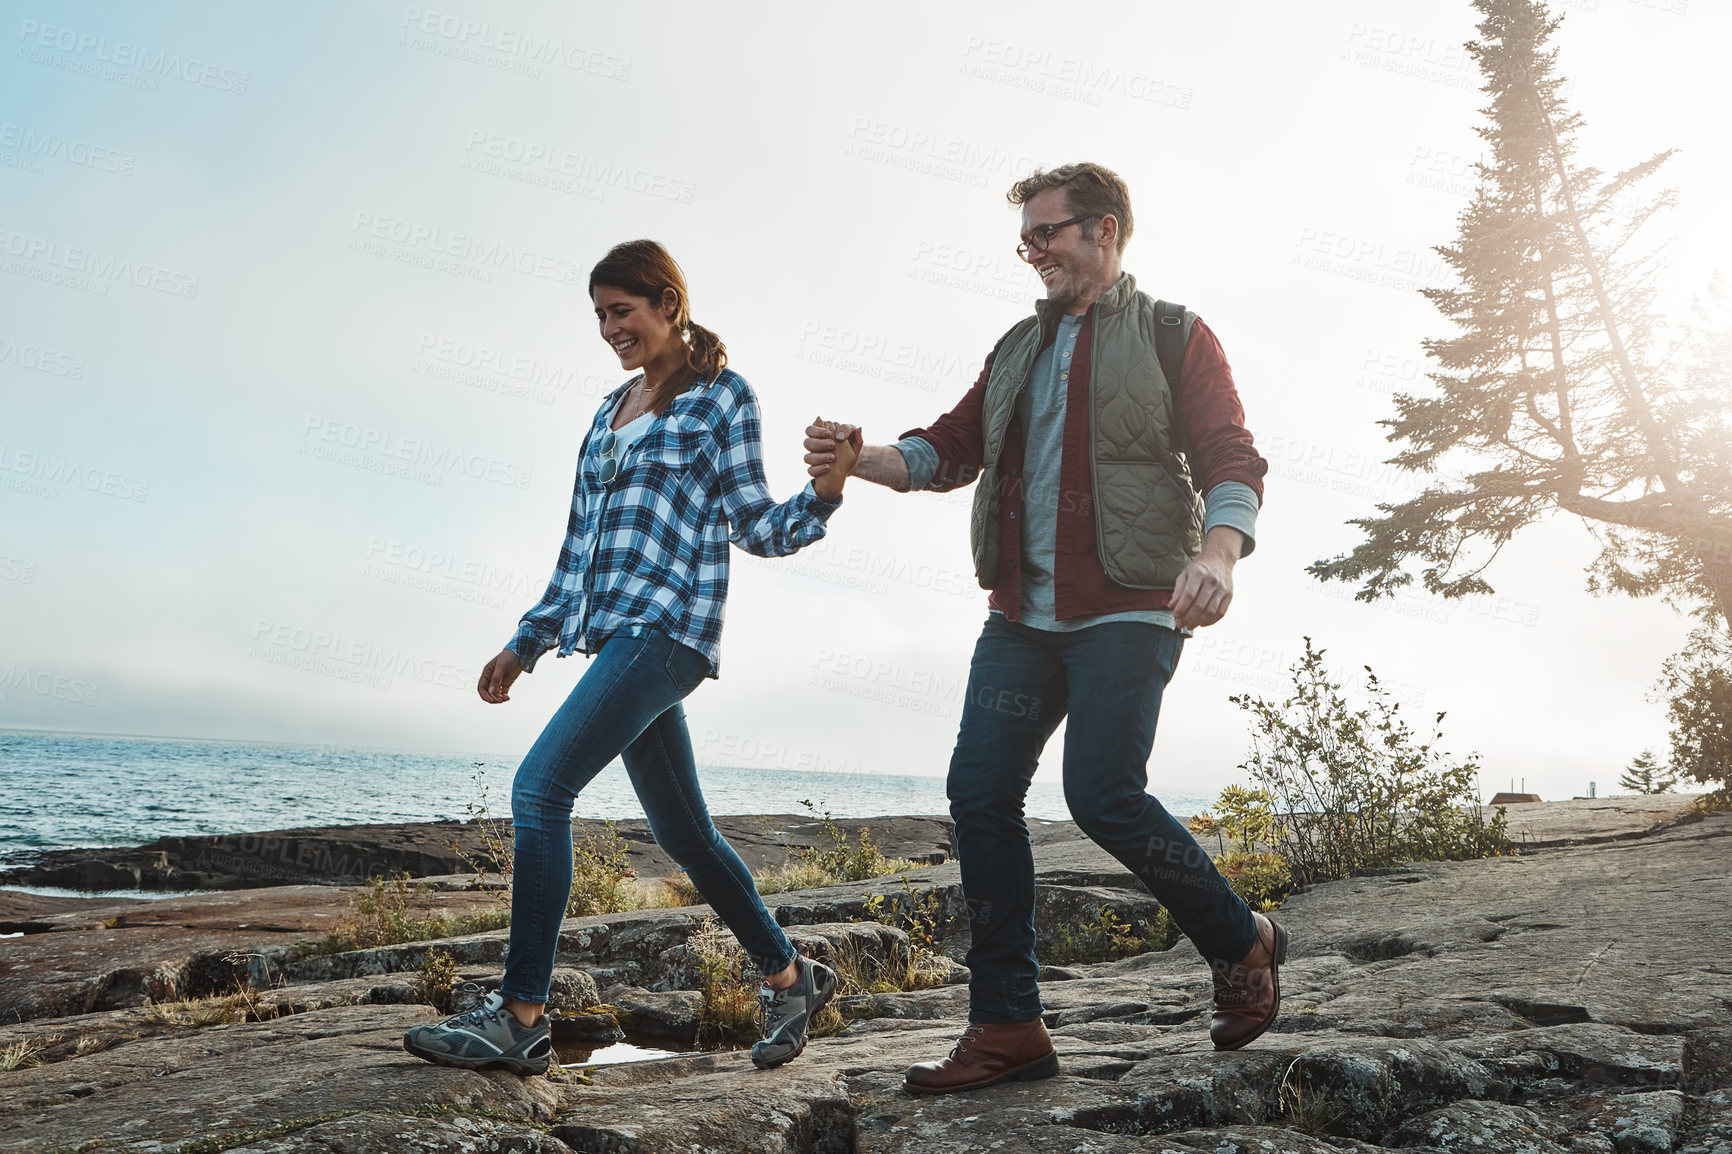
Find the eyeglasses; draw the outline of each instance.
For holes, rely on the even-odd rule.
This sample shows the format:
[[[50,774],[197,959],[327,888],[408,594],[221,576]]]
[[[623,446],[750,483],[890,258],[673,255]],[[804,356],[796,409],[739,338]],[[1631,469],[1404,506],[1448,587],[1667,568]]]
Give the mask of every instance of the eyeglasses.
[[[1022,243],[1017,246],[1016,252],[1021,259],[1027,262],[1031,253],[1045,253],[1054,235],[1063,228],[1086,220],[1099,218],[1102,214],[1082,214],[1057,223],[1037,226],[1024,236]]]
[[[597,444],[601,457],[598,473],[600,481],[605,485],[610,485],[619,472],[619,462],[616,455],[618,440],[613,430],[610,428],[604,431]]]

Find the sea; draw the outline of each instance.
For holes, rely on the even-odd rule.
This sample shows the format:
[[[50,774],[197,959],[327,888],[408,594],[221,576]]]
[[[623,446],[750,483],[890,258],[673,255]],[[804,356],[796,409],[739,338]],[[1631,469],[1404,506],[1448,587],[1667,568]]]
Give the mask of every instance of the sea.
[[[135,846],[166,836],[218,835],[303,827],[466,819],[485,809],[489,817],[509,817],[510,785],[518,759],[484,755],[424,753],[318,745],[0,730],[0,864],[21,865],[48,848]],[[946,815],[948,808],[943,778],[934,776],[827,772],[701,765],[700,782],[712,814],[801,813],[807,801],[814,813],[850,819],[890,815]],[[599,775],[578,797],[574,817],[640,819],[642,810],[621,765],[615,764]],[[1029,818],[1068,820],[1060,782],[1035,779],[1024,808]],[[1204,809],[1213,798],[1161,795],[1167,809],[1182,818]]]

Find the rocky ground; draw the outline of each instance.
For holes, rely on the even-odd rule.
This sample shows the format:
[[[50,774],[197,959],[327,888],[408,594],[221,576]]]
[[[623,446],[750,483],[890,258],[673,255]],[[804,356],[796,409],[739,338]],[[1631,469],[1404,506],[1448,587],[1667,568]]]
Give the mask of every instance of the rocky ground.
[[[5,894],[0,917],[30,932],[0,942],[0,1056],[24,1046],[39,1063],[0,1073],[0,1150],[298,1154],[622,1151],[1168,1151],[1172,1154],[1421,1150],[1525,1154],[1732,1150],[1732,815],[1679,814],[1676,801],[1617,800],[1512,808],[1522,855],[1480,862],[1421,865],[1323,885],[1289,899],[1277,916],[1292,934],[1283,1012],[1273,1031],[1238,1054],[1208,1048],[1209,978],[1188,945],[1119,962],[1047,968],[1042,992],[1063,1068],[1059,1078],[925,1100],[900,1090],[902,1068],[944,1054],[963,1028],[965,973],[932,990],[845,998],[846,1027],[779,1071],[757,1072],[741,1052],[699,1053],[531,1079],[430,1067],[400,1050],[403,1029],[436,1013],[414,1001],[427,943],[304,959],[292,947],[345,910],[341,889],[299,885],[120,904]],[[570,920],[562,935],[558,990],[569,1061],[625,1025],[635,1040],[682,1051],[692,1045],[698,1000],[691,940],[704,908]],[[1153,904],[1121,867],[1060,822],[1037,831],[1042,929],[1077,923],[1104,903],[1133,918]],[[770,899],[804,949],[888,955],[908,949],[904,933],[860,918],[867,890],[906,895],[896,879]],[[218,991],[245,975],[247,1021],[200,1025],[142,1005],[149,997]],[[914,891],[931,894],[954,953],[962,926],[955,864],[912,872]],[[441,941],[467,978],[498,981],[504,932]],[[492,894],[447,890],[437,900],[455,905],[491,902]],[[616,1012],[580,1014],[602,1001]]]

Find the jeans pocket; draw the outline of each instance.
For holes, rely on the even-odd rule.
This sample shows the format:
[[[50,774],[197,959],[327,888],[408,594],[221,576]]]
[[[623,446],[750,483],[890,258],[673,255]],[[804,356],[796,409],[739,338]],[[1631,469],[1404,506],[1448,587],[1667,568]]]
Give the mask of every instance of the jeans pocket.
[[[709,661],[701,653],[690,647],[670,640],[669,651],[665,664],[665,670],[670,680],[682,694],[690,694],[709,674]]]

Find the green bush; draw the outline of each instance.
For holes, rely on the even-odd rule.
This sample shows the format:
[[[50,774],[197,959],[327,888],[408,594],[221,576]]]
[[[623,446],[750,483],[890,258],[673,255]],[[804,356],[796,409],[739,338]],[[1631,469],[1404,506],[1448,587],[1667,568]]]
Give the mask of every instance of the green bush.
[[[1062,924],[1051,934],[1037,942],[1037,958],[1041,963],[1049,965],[1083,964],[1118,960],[1150,952],[1163,951],[1172,947],[1181,935],[1164,908],[1160,910],[1152,923],[1128,922],[1120,918],[1110,907],[1103,905],[1097,908],[1094,920],[1077,925]]]
[[[1222,851],[1215,864],[1231,888],[1254,909],[1262,913],[1274,910],[1292,889],[1293,879],[1287,859],[1273,849],[1283,839],[1284,829],[1271,808],[1275,797],[1269,790],[1230,785],[1223,790],[1213,812],[1205,811],[1195,816],[1188,825],[1193,833],[1204,836],[1212,834],[1221,840]]]
[[[416,905],[426,902],[433,889],[425,883],[413,884],[408,873],[399,873],[388,878],[377,876],[370,879],[366,888],[350,895],[350,903],[356,914],[345,917],[322,939],[298,944],[301,956],[320,956],[410,942],[436,940],[509,926],[509,910],[496,910],[475,914],[454,916],[441,910],[418,914]]]
[[[627,841],[618,833],[613,821],[606,821],[602,832],[588,834],[574,840],[572,882],[566,912],[567,917],[581,917],[622,912],[644,907],[634,882],[635,872],[629,861]]]
[[[919,864],[907,859],[886,857],[873,840],[867,827],[859,827],[853,844],[826,810],[821,817],[825,845],[802,848],[786,865],[766,871],[756,877],[758,893],[768,895],[872,879],[919,868]],[[799,803],[810,810],[815,808],[811,802],[803,800]]]
[[[1271,822],[1270,849],[1284,857],[1294,880],[1307,884],[1413,860],[1465,860],[1510,852],[1503,809],[1488,819],[1478,801],[1477,758],[1455,763],[1437,748],[1441,729],[1421,744],[1372,670],[1366,666],[1369,707],[1353,709],[1323,666],[1324,653],[1306,636],[1304,656],[1292,666],[1293,694],[1279,704],[1243,694],[1228,699],[1253,716],[1253,750],[1243,765]]]

